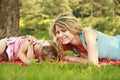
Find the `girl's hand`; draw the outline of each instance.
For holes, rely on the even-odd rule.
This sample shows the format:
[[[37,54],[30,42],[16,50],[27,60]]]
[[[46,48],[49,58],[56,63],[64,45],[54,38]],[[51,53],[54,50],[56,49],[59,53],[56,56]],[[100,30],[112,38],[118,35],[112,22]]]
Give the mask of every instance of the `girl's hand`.
[[[36,39],[36,38],[30,35],[26,35],[28,36],[28,42],[29,40],[30,44],[34,44],[33,43]]]
[[[39,62],[39,59],[32,59],[29,61],[34,63],[35,62]]]

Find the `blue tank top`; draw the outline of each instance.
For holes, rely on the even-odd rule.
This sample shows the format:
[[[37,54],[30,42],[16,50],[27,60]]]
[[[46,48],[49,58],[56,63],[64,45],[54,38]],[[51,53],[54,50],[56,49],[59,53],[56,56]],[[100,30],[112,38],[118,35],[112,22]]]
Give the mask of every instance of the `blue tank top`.
[[[111,59],[120,60],[120,36],[109,36],[98,31],[96,31],[98,35],[97,43],[98,47],[98,58],[100,59],[104,58],[107,59]],[[87,48],[84,38],[84,33],[83,31],[80,35],[80,38],[85,49],[87,50]],[[77,53],[79,52],[74,48],[76,47],[72,47],[74,52]]]

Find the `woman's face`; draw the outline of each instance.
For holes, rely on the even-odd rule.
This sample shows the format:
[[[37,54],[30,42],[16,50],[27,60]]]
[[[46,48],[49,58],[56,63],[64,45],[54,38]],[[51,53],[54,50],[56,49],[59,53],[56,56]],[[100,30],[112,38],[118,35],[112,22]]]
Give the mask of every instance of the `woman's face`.
[[[73,40],[75,35],[73,34],[69,31],[64,28],[57,25],[55,27],[56,34],[56,38],[63,44],[67,44],[72,43]]]

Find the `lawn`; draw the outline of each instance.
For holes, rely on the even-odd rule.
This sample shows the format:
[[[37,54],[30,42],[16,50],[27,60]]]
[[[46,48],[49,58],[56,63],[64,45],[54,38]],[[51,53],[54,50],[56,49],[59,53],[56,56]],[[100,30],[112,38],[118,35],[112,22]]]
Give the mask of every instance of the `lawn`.
[[[72,64],[64,64],[58,63],[52,64],[47,62],[45,63],[46,62],[38,64],[33,63],[28,66],[24,66],[15,64],[0,64],[0,80],[119,80],[120,78],[120,66],[114,65],[110,65],[99,67],[93,66],[95,65],[82,64],[78,65]]]

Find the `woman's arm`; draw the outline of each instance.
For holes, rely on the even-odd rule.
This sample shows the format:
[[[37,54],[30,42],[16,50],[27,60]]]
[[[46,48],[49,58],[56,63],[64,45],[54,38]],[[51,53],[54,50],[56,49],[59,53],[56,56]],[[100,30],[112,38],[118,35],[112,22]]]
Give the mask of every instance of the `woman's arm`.
[[[96,65],[98,65],[98,52],[97,39],[97,34],[94,30],[90,29],[88,30],[86,30],[85,33],[85,41],[87,46],[88,56],[88,60]]]
[[[87,64],[88,62],[88,60],[74,55],[70,54],[66,54],[66,56],[65,54],[62,61],[64,62],[62,63],[69,64],[78,64],[82,63],[83,64]]]

